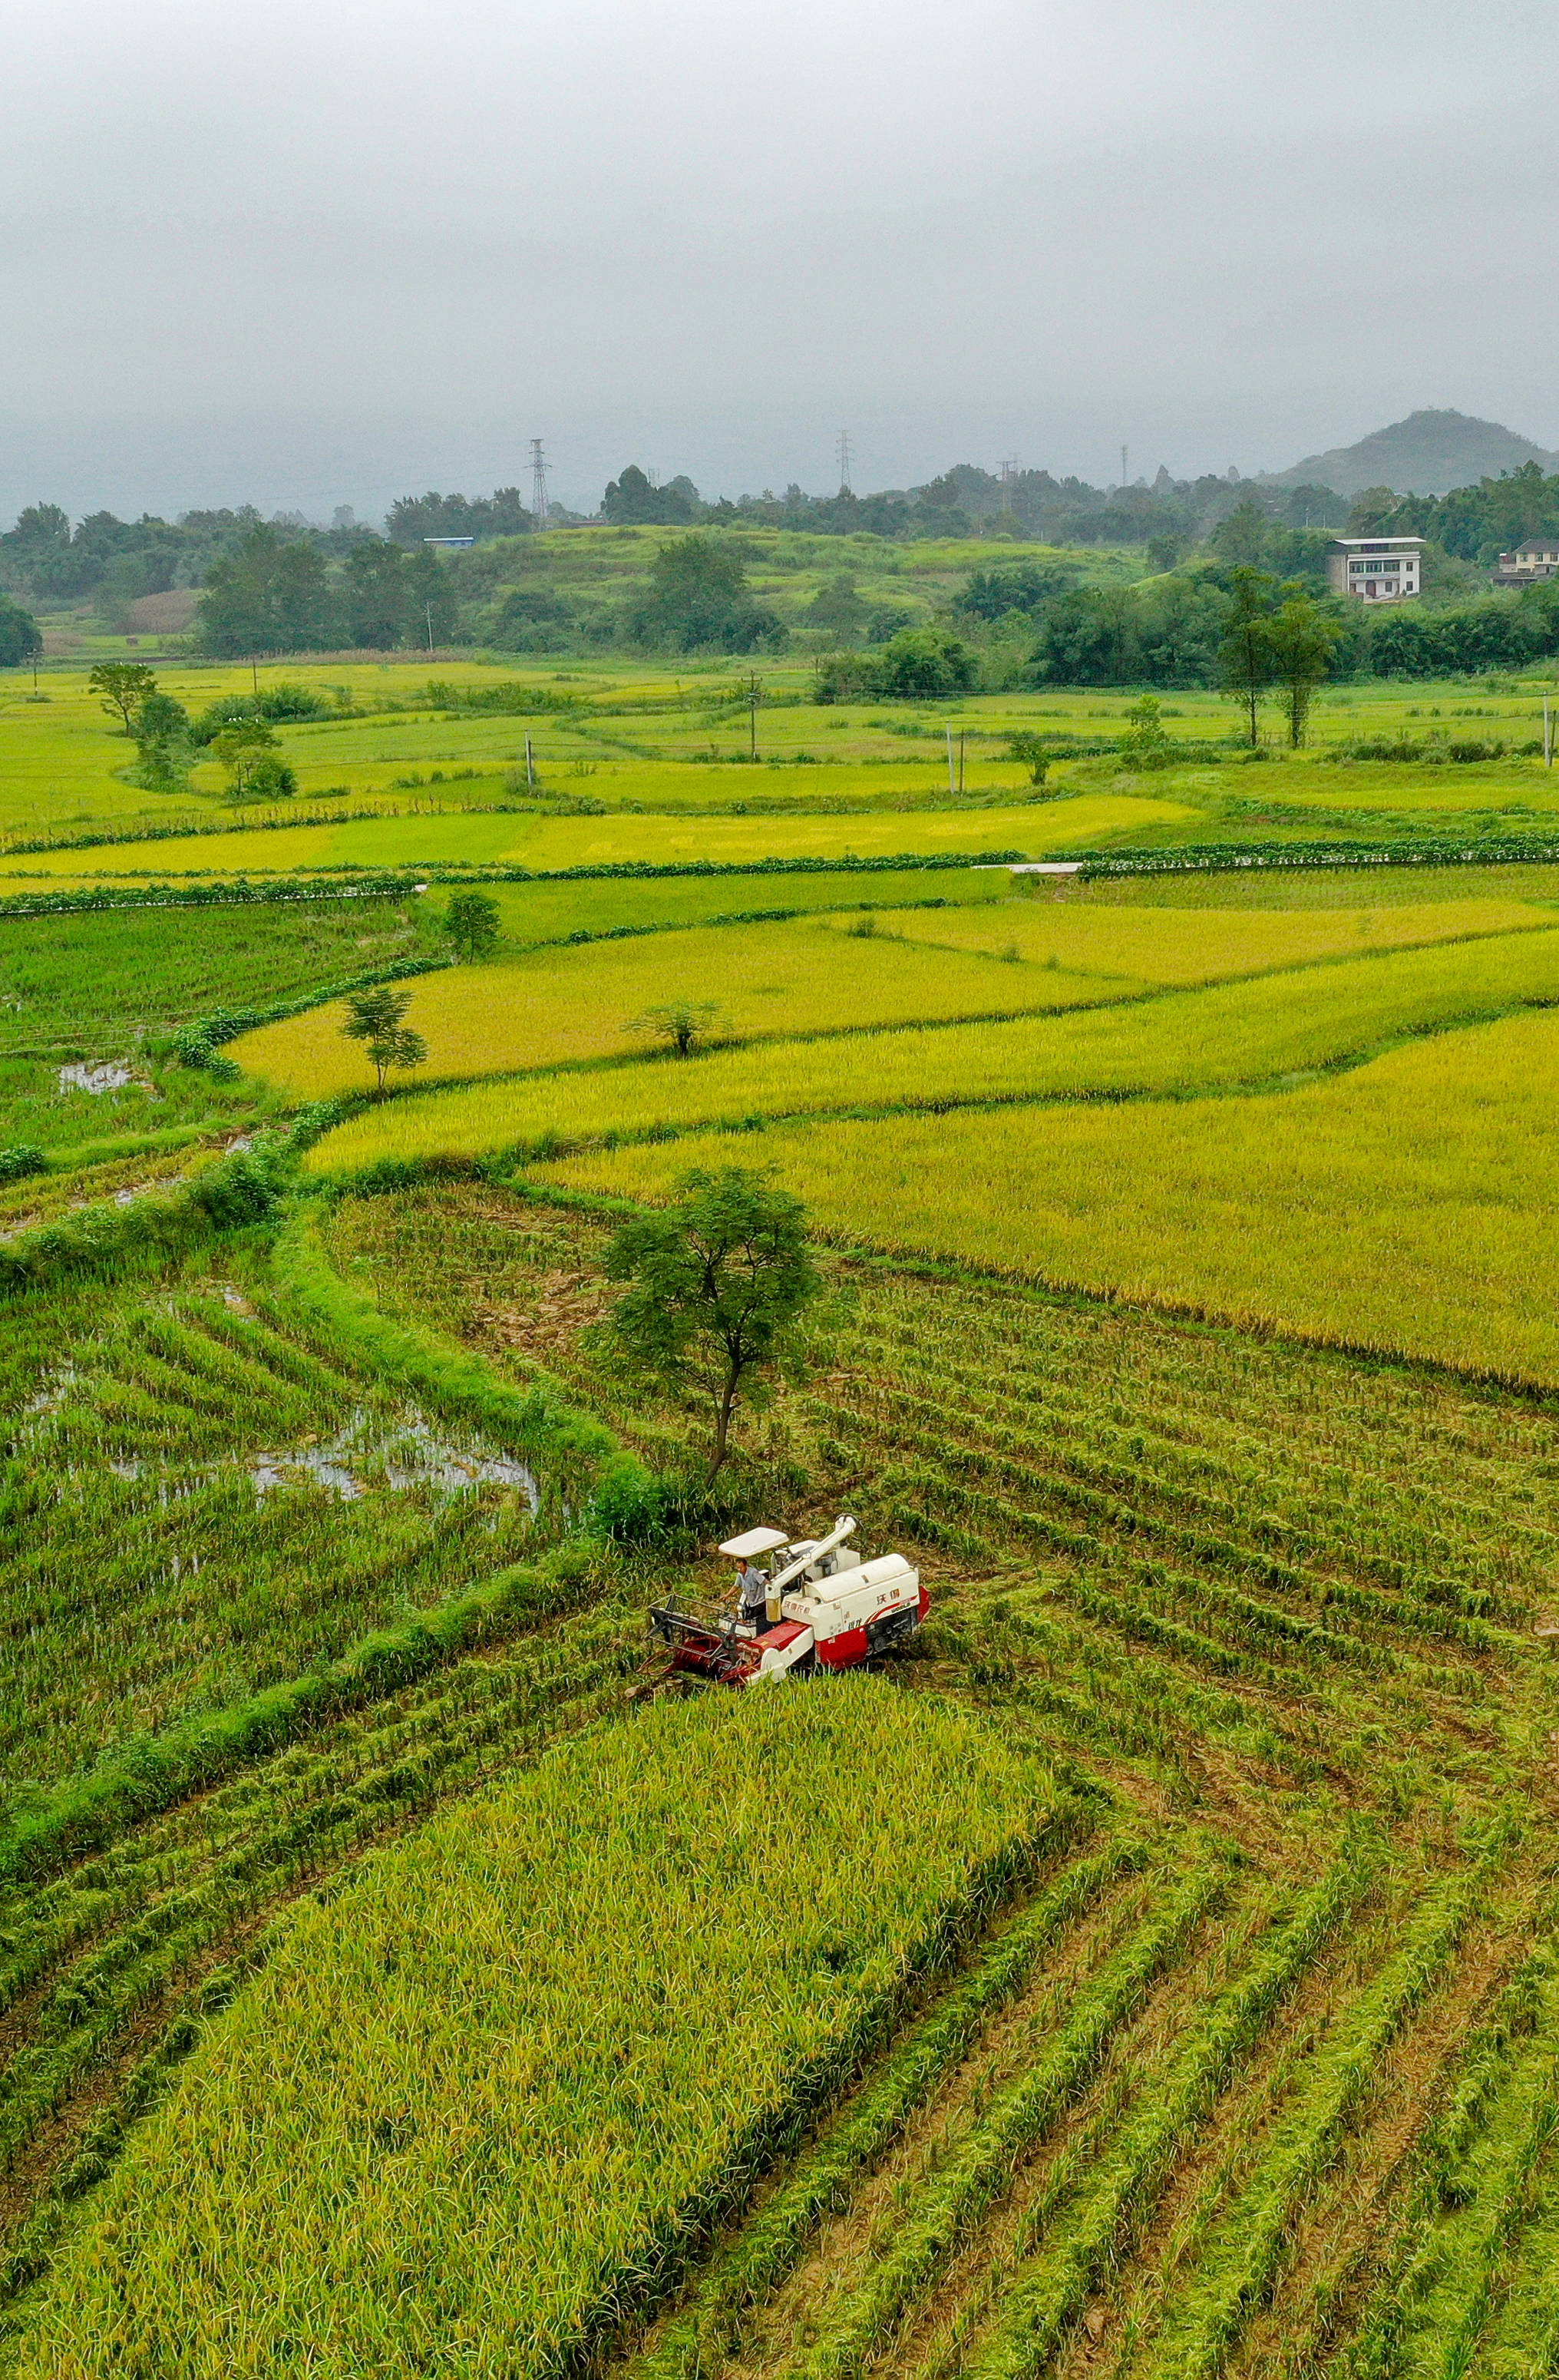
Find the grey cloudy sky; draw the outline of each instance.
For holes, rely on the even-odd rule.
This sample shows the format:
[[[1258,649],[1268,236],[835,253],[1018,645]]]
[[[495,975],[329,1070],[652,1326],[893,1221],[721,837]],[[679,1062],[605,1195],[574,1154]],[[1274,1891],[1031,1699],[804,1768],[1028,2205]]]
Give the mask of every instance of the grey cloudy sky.
[[[531,434],[547,438],[557,493],[583,506],[625,460],[692,474],[707,492],[830,482],[837,429],[851,429],[862,488],[1007,455],[1103,481],[1130,470],[1276,468],[1430,404],[1490,415],[1559,447],[1559,317],[1552,300],[1556,153],[1549,122],[1559,22],[1551,0],[571,0],[543,8],[523,0],[54,0],[8,21],[0,84],[0,521],[37,496],[125,512],[245,501],[378,514],[397,492],[521,480]]]

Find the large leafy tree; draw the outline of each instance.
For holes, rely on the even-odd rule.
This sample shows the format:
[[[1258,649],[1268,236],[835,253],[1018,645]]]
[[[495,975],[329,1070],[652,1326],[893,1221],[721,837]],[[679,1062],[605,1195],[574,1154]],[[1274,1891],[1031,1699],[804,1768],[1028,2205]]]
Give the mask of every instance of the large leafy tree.
[[[705,650],[743,653],[782,640],[783,631],[776,613],[752,598],[740,554],[727,547],[717,535],[695,534],[666,540],[656,556],[647,594],[630,609],[626,622],[632,638],[644,646],[686,651]]]
[[[382,651],[405,642],[411,623],[411,598],[407,557],[400,546],[376,538],[364,540],[353,548],[345,563],[345,617],[347,636],[352,646]]]
[[[890,698],[913,698],[943,697],[969,690],[977,682],[978,656],[961,639],[936,626],[907,628],[882,647],[872,663],[872,689]]]
[[[1081,587],[1051,601],[1039,615],[1040,633],[1032,665],[1035,683],[1081,686],[1129,682],[1137,676],[1135,619],[1130,599],[1125,589]]]
[[[456,891],[451,897],[444,917],[444,930],[461,957],[472,964],[489,958],[496,948],[502,929],[502,914],[496,902],[477,889]]]
[[[1273,673],[1292,745],[1296,749],[1305,742],[1309,716],[1317,689],[1329,674],[1332,657],[1340,634],[1338,625],[1302,587],[1288,585],[1283,590],[1285,600],[1272,615],[1268,632]]]
[[[1254,748],[1258,741],[1258,714],[1261,697],[1273,681],[1275,664],[1272,637],[1272,599],[1274,583],[1269,576],[1244,563],[1231,570],[1229,583],[1230,608],[1219,652],[1221,689],[1246,710],[1250,742]]]
[[[698,492],[693,482],[683,475],[658,488],[639,467],[632,464],[624,468],[619,480],[609,482],[602,498],[601,514],[607,521],[621,525],[685,525],[697,518],[701,507]]]
[[[135,714],[142,703],[156,693],[156,674],[147,663],[104,662],[94,665],[89,679],[90,688],[103,698],[102,708],[106,714],[119,718],[126,736],[133,735]]]
[[[0,667],[15,667],[42,652],[42,638],[32,613],[0,592]]]
[[[631,1364],[677,1390],[707,1393],[715,1409],[715,1434],[707,1484],[711,1484],[727,1458],[733,1413],[740,1396],[751,1408],[764,1401],[773,1374],[794,1350],[801,1318],[821,1283],[807,1245],[804,1208],[763,1174],[732,1166],[717,1172],[695,1170],[681,1179],[672,1206],[633,1218],[619,1229],[606,1254],[607,1275],[627,1284],[610,1317],[610,1331]]]
[[[12,529],[0,536],[0,555],[38,599],[77,592],[77,574],[70,517],[59,505],[42,503],[24,507]]]
[[[327,650],[337,641],[338,630],[321,554],[302,540],[284,541],[270,525],[255,526],[212,565],[201,594],[197,631],[203,651],[221,657]]]

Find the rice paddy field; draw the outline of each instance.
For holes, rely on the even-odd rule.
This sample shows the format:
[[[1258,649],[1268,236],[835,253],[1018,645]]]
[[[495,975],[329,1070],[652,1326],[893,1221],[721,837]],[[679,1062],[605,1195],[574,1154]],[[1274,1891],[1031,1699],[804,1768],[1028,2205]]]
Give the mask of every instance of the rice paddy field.
[[[158,669],[190,707],[284,674],[327,689],[331,715],[280,731],[303,790],[270,820],[236,818],[204,762],[177,795],[142,792],[73,664],[0,685],[0,2374],[39,2380],[489,2375],[501,2380],[1544,2380],[1559,2368],[1559,1346],[1553,1196],[1559,1094],[1559,871],[1541,765],[1336,760],[1343,742],[1443,723],[1528,741],[1538,685],[1335,689],[1309,752],[1245,768],[1212,698],[1168,698],[1177,765],[1134,773],[1112,757],[1130,696],[1051,692],[842,712],[811,704],[801,666],[763,662],[756,736],[731,664],[524,663],[531,707],[480,705],[515,666],[438,659]],[[697,1501],[705,1410],[626,1371],[604,1334],[609,1234],[697,1165],[764,1168],[803,1198],[823,1281],[800,1365],[739,1427],[718,1502]],[[805,1534],[844,1513],[921,1567],[927,1624],[864,1675],[745,1694],[669,1692],[644,1637],[647,1604],[728,1589],[717,1540],[760,1520]],[[344,1001],[390,983],[428,1051],[379,1099]],[[443,925],[452,892],[475,883],[499,912],[490,955],[458,958]],[[1004,739],[1026,725],[1069,736],[1040,799]],[[671,1054],[645,1020],[681,999],[700,1012],[694,1053]],[[1085,860],[1068,874],[1010,873],[1015,855]]]

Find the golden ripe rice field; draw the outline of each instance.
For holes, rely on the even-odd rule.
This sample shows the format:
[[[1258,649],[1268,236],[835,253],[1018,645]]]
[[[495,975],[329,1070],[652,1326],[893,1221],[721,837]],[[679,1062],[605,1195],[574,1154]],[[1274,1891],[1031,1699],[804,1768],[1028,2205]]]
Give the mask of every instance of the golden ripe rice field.
[[[648,1012],[683,1000],[709,1012],[700,1018],[702,1038],[834,1032],[851,1025],[905,1024],[921,1017],[975,1014],[1016,1007],[1057,1008],[1140,990],[1130,978],[1038,968],[1016,982],[1012,970],[984,952],[944,951],[930,943],[858,939],[789,921],[664,933],[568,950],[538,951],[514,964],[456,968],[423,978],[414,988],[405,1020],[428,1042],[427,1079],[497,1074],[643,1050],[653,1038],[634,1025]],[[342,1034],[345,1008],[334,1004],[260,1028],[229,1046],[236,1062],[296,1099],[314,1099],[362,1087],[363,1052]]]
[[[545,812],[417,811],[335,823],[170,837],[154,843],[110,842],[86,851],[64,848],[18,856],[15,872],[46,878],[235,877],[341,868],[519,866],[542,871],[640,863],[654,865],[749,864],[767,858],[886,857],[901,853],[978,856],[995,852],[1035,856],[1185,820],[1194,815],[1180,802],[1108,791],[1048,803],[851,815],[693,818],[625,812],[601,817],[549,816]]]
[[[1559,1156],[1559,1020],[1532,1013],[1393,1050],[1343,1077],[1263,1094],[1106,1107],[1061,1105],[780,1124],[741,1139],[705,1134],[669,1145],[597,1152],[538,1169],[538,1181],[619,1197],[659,1197],[690,1166],[772,1163],[831,1235],[1232,1318],[1243,1324],[1559,1384],[1559,1274],[1553,1232],[1553,1183]]]
[[[792,1036],[961,1016],[1057,1010],[1129,998],[1153,986],[1193,985],[1333,956],[1551,928],[1553,913],[1530,904],[1476,900],[1391,908],[1383,913],[1181,914],[991,900],[973,906],[860,911],[811,924],[774,920],[660,934],[611,945],[538,952],[514,964],[450,970],[415,987],[405,1021],[429,1045],[419,1081],[529,1070],[644,1047],[631,1026],[648,1011],[683,999],[705,1009],[702,1039]],[[262,1027],[232,1044],[229,1052],[245,1068],[297,1099],[316,1099],[361,1087],[362,1053],[341,1035],[345,1009],[334,1004]]]
[[[457,1811],[369,1864],[341,1905],[305,1913],[260,1980],[127,2156],[17,2369],[37,2380],[133,2372],[258,2376],[283,2357],[332,2380],[443,2364],[496,2380],[550,2369],[611,2331],[620,2300],[643,2289],[658,2262],[673,2277],[692,2238],[742,2185],[744,2166],[797,2123],[830,2070],[841,2079],[901,2010],[911,1978],[946,1959],[960,1918],[1005,1897],[1057,1808],[1045,1774],[963,1714],[903,1707],[880,1682],[858,1679],[826,1695],[670,1706],[566,1748],[475,1808]],[[789,1823],[775,1828],[775,1779],[784,1775]]]
[[[1364,1059],[1390,1041],[1559,999],[1559,929],[1552,929],[1357,958],[1066,1014],[770,1041],[688,1057],[536,1075],[379,1102],[327,1133],[305,1160],[312,1172],[344,1172],[387,1157],[468,1156],[615,1135],[643,1136],[829,1111],[949,1109],[997,1101],[1154,1099],[1261,1084]]]

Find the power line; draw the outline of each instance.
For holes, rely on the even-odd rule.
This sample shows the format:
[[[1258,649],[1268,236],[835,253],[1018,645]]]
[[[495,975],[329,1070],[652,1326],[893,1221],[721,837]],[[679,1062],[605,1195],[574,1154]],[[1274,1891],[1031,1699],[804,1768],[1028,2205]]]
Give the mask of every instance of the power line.
[[[842,428],[838,434],[837,446],[840,473],[840,496],[852,493],[852,443],[848,431]]]
[[[550,510],[543,442],[540,437],[533,437],[529,442],[531,451],[532,512],[536,530],[545,530],[548,526]]]

